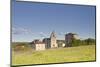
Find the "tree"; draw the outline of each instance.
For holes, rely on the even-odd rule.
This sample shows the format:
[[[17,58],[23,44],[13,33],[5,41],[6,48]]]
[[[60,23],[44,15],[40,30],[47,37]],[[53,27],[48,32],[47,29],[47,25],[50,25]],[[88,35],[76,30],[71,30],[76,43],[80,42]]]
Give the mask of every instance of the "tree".
[[[95,44],[95,39],[89,38],[87,39],[85,39],[85,41],[87,45],[91,45]]]
[[[72,42],[72,46],[80,46],[81,44],[81,40],[77,39],[73,39]]]

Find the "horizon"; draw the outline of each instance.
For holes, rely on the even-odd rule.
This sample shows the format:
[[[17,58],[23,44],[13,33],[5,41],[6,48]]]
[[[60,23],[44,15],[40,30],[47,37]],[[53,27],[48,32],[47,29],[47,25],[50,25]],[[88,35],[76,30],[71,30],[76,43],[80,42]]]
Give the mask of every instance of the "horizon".
[[[95,27],[96,21],[95,23],[96,19],[95,18],[96,14],[95,9],[97,7],[93,6],[77,5],[73,5],[65,4],[67,5],[63,4],[43,3],[31,2],[33,3],[25,2],[18,2],[12,1],[12,43],[13,41],[20,42],[29,42],[35,39],[40,39],[41,41],[41,39],[50,37],[51,32],[52,32],[54,29],[57,36],[57,39],[65,39],[65,37],[64,35],[69,32],[69,33],[72,32],[77,33],[80,38],[84,39],[91,38],[95,39]]]
[[[31,42],[38,39],[33,39],[32,41],[11,41],[14,42]],[[58,39],[56,36],[56,40],[65,40],[65,38],[63,39]],[[82,39],[84,38],[78,38],[80,39],[78,40],[84,40],[89,38]],[[41,42],[44,38],[40,39],[37,40],[40,40]],[[51,38],[49,37],[44,37],[47,38]],[[67,32],[65,35],[68,34]],[[91,39],[96,39],[94,38],[93,38]],[[72,33],[71,31],[70,33]],[[79,37],[79,35],[77,36]],[[51,35],[51,34],[50,33],[50,35]],[[65,36],[64,35],[64,37],[65,37]]]

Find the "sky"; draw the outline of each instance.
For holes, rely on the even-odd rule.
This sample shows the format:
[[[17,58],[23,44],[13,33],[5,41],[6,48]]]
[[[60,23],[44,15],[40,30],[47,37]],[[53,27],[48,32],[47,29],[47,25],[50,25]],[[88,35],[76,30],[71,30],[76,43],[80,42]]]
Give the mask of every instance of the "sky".
[[[95,19],[95,6],[78,5],[66,4],[59,4],[47,3],[31,2],[18,2],[12,1],[12,41],[17,42],[24,42],[22,41],[26,42],[30,42],[35,39],[40,39],[42,40],[44,38],[49,38],[52,31],[55,31],[57,38],[58,39],[62,39],[64,40],[65,38],[65,34],[70,32],[75,33],[77,33],[80,38],[82,39],[91,38],[95,38],[95,22],[96,24]]]

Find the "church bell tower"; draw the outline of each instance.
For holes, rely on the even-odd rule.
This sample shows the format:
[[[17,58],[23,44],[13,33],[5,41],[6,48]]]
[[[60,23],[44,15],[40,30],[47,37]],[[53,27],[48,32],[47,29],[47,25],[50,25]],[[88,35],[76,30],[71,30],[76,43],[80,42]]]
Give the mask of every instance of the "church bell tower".
[[[58,46],[56,40],[57,42],[56,37],[56,35],[54,31],[51,33],[50,39],[51,47],[52,48],[57,48]]]

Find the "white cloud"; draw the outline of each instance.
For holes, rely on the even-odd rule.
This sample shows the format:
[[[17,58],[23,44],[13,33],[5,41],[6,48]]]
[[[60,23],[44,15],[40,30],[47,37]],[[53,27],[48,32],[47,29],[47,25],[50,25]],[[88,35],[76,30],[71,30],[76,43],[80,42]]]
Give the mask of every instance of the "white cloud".
[[[25,34],[32,34],[34,33],[30,30],[25,28],[17,27],[13,27],[12,30],[12,34],[16,35]]]
[[[59,32],[58,35],[65,35],[67,33],[63,32]]]
[[[44,37],[48,37],[47,36],[45,33],[41,32],[40,31],[39,35],[44,38]]]
[[[31,30],[26,28],[16,27],[12,27],[12,34],[15,35],[19,35],[23,34],[28,35],[26,34],[31,35],[29,34],[36,36],[38,36],[42,38],[46,38],[47,36],[48,35],[43,32],[38,32],[36,33],[35,31],[35,33]]]

